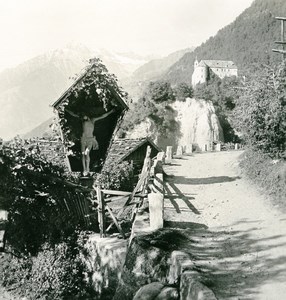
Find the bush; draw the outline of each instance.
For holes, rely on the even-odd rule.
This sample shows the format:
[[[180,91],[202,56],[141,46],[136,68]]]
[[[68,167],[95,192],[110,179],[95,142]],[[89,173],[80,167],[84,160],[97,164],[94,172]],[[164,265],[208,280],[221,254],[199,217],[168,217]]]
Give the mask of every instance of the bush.
[[[180,83],[174,88],[174,92],[176,100],[181,101],[185,101],[187,97],[188,98],[192,98],[193,96],[193,90],[192,86],[188,85],[185,83]]]
[[[171,87],[170,83],[165,81],[156,81],[154,82],[150,82],[144,94],[144,97],[147,98],[156,103],[160,103],[164,102],[173,101],[175,100],[175,96],[172,88]]]
[[[134,182],[133,181],[134,174],[133,173],[133,166],[131,163],[127,162],[120,162],[122,163],[117,163],[111,164],[104,166],[104,167],[101,173],[97,175],[96,180],[102,188],[107,189],[119,190],[126,191],[132,191]]]
[[[80,254],[81,249],[78,245],[78,242],[69,240],[53,246],[45,244],[42,250],[34,257],[17,258],[9,255],[2,259],[1,264],[1,278],[0,282],[3,286],[13,290],[18,294],[26,297],[30,299],[92,299],[96,296],[88,279],[85,265]]]
[[[179,131],[179,123],[175,120],[177,113],[170,105],[175,99],[174,92],[169,83],[165,82],[151,82],[145,91],[143,97],[139,99],[137,103],[132,106],[125,116],[119,134],[118,134],[120,138],[124,138],[127,132],[134,128],[134,125],[138,124],[146,120],[146,119],[150,120],[154,128],[153,133],[158,134],[164,138],[170,136],[170,134],[176,136]]]
[[[72,234],[81,222],[75,215],[70,213],[65,207],[63,200],[67,192],[74,193],[74,187],[67,186],[63,169],[49,162],[32,148],[27,141],[19,140],[15,140],[11,143],[5,144],[0,151],[0,184],[1,206],[9,212],[7,228],[7,242],[12,246],[14,251],[27,255],[29,254],[36,255],[42,244],[48,242],[52,244],[59,243],[63,238]]]

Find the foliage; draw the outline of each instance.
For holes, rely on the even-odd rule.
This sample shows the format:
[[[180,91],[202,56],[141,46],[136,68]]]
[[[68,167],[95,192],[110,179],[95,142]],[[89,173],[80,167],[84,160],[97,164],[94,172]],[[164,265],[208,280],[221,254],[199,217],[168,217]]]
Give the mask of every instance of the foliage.
[[[124,162],[106,165],[101,172],[102,173],[97,174],[96,180],[102,188],[109,189],[127,191],[132,191],[134,182],[133,181],[133,167],[131,163],[122,161]]]
[[[148,87],[145,92],[145,98],[149,99],[155,103],[159,103],[176,100],[175,99],[174,93],[169,82],[165,81],[155,81],[149,83]]]
[[[194,93],[192,86],[189,85],[183,82],[181,83],[180,83],[174,88],[174,92],[176,100],[181,101],[185,101],[187,97],[192,98],[193,96],[193,91]]]
[[[156,130],[159,134],[160,136],[165,138],[171,135],[175,135],[179,130],[179,125],[177,121],[175,119],[177,115],[177,112],[170,105],[166,104],[165,105],[161,105],[157,107],[155,113],[151,114],[149,117],[154,123],[156,126]]]
[[[90,283],[87,279],[86,268],[81,256],[81,244],[73,238],[52,246],[45,244],[42,250],[34,257],[19,258],[7,255],[1,259],[1,276],[0,281],[1,285],[13,290],[19,295],[28,297],[30,299],[94,299],[94,295]]]
[[[286,81],[285,77],[286,73],[286,64],[282,63],[276,70],[267,67],[259,76],[250,77],[245,83],[243,93],[242,95],[236,103],[236,107],[233,113],[233,121],[237,129],[242,133],[244,138],[248,145],[269,155],[277,158],[286,156],[285,149],[286,151]]]
[[[205,83],[201,84],[197,84],[194,90],[194,94],[195,98],[208,100],[212,102],[214,106],[222,128],[224,136],[226,142],[236,142],[239,140],[232,127],[229,120],[231,113],[235,106],[236,99],[238,99],[241,93],[240,87],[241,85],[240,79],[234,76],[221,79],[213,74],[211,74],[209,81]]]
[[[63,197],[68,191],[72,192],[73,188],[68,187],[65,180],[64,171],[60,166],[54,165],[39,153],[36,145],[32,145],[25,141],[16,138],[14,141],[3,145],[0,151],[0,180],[1,206],[9,212],[9,217],[7,231],[7,235],[8,241],[16,252],[28,254],[36,254],[43,243],[48,242],[53,244],[58,242],[63,237],[73,232],[80,222],[70,215],[62,206]]]
[[[90,117],[94,117],[112,109],[113,108],[117,108],[118,104],[114,101],[115,95],[117,95],[126,101],[127,97],[127,93],[118,85],[118,81],[115,75],[109,73],[105,65],[100,61],[102,60],[96,58],[90,60],[88,66],[86,67],[84,76],[75,77],[76,83],[71,87],[66,96],[57,109],[59,113],[59,121],[65,137],[65,142],[68,147],[72,147],[75,139],[80,137],[81,127],[78,122],[73,126],[73,122],[69,121],[66,113],[65,112],[66,106],[70,110],[76,113],[79,117],[83,117],[85,115]],[[82,101],[77,101],[79,97]]]
[[[171,87],[169,83],[165,82],[151,82],[145,91],[140,99],[130,107],[130,111],[127,112],[123,121],[119,135],[120,137],[124,137],[125,133],[136,125],[146,120],[150,120],[154,126],[154,131],[160,134],[161,136],[166,137],[172,133],[174,134],[178,130],[179,126],[175,119],[176,115],[176,111],[172,108],[170,104],[175,100],[175,91]]]

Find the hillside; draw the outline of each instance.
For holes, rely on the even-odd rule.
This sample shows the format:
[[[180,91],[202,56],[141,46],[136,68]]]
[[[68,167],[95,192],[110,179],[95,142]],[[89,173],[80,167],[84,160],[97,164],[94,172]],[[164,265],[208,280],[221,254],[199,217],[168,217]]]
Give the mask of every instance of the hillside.
[[[134,72],[132,76],[133,81],[140,81],[153,80],[164,73],[170,67],[180,59],[184,54],[192,52],[194,50],[194,46],[193,48],[189,48],[177,51],[172,53],[165,57],[158,59],[154,59],[141,66],[136,70]]]
[[[42,137],[45,135],[47,135],[52,134],[52,130],[50,126],[53,124],[53,117],[50,118],[37,126],[30,131],[26,133],[23,135],[21,136],[25,139],[27,139],[35,137]]]
[[[168,80],[173,84],[184,82],[191,83],[191,78],[193,71],[193,66],[195,58],[202,59],[213,59],[232,60],[238,65],[240,75],[253,69],[252,63],[273,64],[281,60],[281,56],[272,52],[272,48],[276,48],[274,41],[280,40],[280,22],[274,19],[277,16],[286,16],[286,0],[257,0],[248,8],[233,22],[219,31],[215,36],[210,38],[204,43],[198,47],[191,53],[186,54],[163,75],[163,79]]]
[[[135,70],[132,75],[126,80],[122,81],[123,85],[130,95],[135,102],[142,94],[147,85],[150,81],[154,81],[161,77],[171,66],[182,58],[185,54],[193,51],[194,47],[185,49],[179,50],[159,59],[153,59],[144,64]]]
[[[80,55],[75,51],[59,51],[61,50],[39,56],[24,63],[14,68],[3,71],[0,75],[0,103],[1,107],[0,116],[0,136],[5,139],[13,137],[14,135],[23,133],[29,130],[48,118],[52,116],[52,110],[48,105],[55,99],[69,86],[70,82],[69,77],[80,71],[86,63],[83,61],[90,57],[90,51],[82,51]]]

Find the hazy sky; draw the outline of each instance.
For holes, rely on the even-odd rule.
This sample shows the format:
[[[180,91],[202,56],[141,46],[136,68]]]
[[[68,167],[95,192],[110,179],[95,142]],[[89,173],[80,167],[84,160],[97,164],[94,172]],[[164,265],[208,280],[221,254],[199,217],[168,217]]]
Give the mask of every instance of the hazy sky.
[[[173,51],[192,46],[197,46],[220,29],[232,21],[246,8],[251,4],[253,0],[0,0],[0,69],[17,64],[27,59],[52,49],[60,48],[71,42],[81,43],[93,49],[100,48],[124,52],[132,51],[141,54],[167,54]]]

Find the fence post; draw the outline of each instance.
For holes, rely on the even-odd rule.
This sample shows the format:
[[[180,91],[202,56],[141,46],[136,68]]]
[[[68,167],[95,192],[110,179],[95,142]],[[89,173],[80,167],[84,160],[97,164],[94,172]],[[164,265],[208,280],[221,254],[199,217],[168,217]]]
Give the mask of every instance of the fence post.
[[[172,154],[173,149],[172,148],[174,147],[170,146],[167,146],[166,151],[166,160],[171,160],[173,157],[173,152]]]
[[[158,161],[162,161],[162,164],[166,163],[165,162],[165,157],[166,159],[165,152],[159,152],[157,155],[157,159]]]
[[[98,209],[98,219],[100,231],[100,237],[105,237],[105,209],[104,194],[101,190],[99,186],[97,186],[97,191]]]
[[[178,146],[177,149],[176,155],[178,156],[182,156],[183,154],[183,147],[182,146]]]
[[[153,193],[153,192],[148,194],[149,209],[150,217],[149,215],[150,221],[150,226],[151,230],[156,230],[162,228],[163,228],[163,211],[164,195],[161,193]]]
[[[192,144],[188,144],[187,146],[186,144],[186,151],[185,149],[186,154],[192,154]]]

